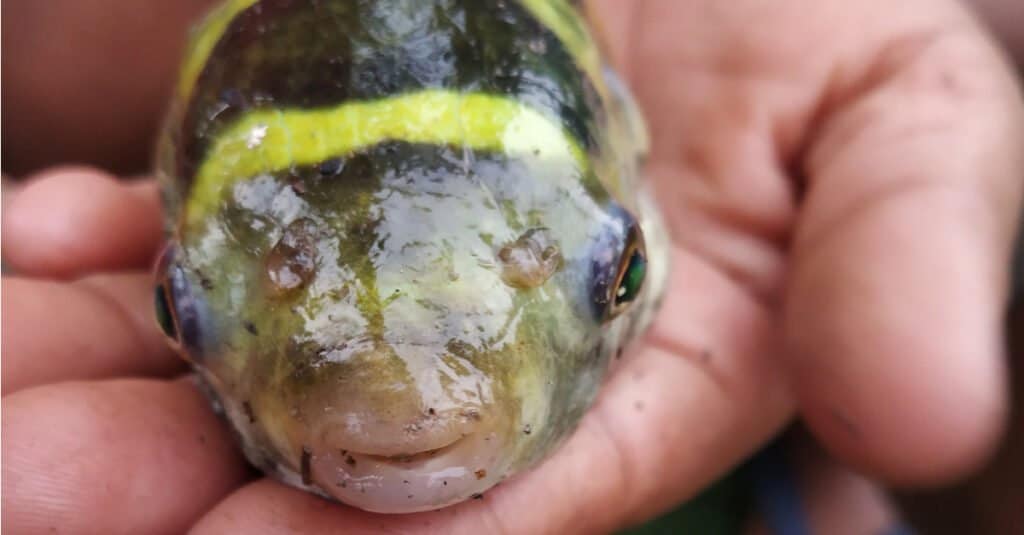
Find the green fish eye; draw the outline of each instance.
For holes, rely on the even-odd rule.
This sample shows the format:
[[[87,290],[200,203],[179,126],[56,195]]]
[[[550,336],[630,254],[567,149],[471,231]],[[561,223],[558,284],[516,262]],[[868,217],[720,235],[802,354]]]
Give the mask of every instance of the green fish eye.
[[[636,299],[642,287],[646,275],[647,267],[647,261],[640,250],[634,250],[627,264],[615,293],[615,304],[618,306],[624,305]]]
[[[162,284],[155,287],[154,300],[155,311],[157,322],[166,336],[172,339],[177,339],[177,331],[173,314],[170,309],[170,304],[167,293]]]

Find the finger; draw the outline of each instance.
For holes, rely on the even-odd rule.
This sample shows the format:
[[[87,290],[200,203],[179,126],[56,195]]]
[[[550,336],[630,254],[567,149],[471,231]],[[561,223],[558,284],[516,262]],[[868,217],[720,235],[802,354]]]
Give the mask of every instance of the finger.
[[[828,459],[821,451],[809,444],[802,444],[784,451],[783,444],[777,444],[758,455],[749,468],[756,494],[753,519],[745,532],[751,535],[763,535],[787,533],[805,533],[839,535],[909,535],[914,532],[901,520],[895,507],[884,491],[869,479],[856,474]]]
[[[1009,345],[1013,400],[1009,431],[996,454],[983,470],[957,485],[925,490],[916,489],[899,496],[899,502],[904,512],[919,529],[920,533],[945,535],[967,533],[1016,533],[1024,523],[1024,510],[1021,506],[1022,493],[1018,491],[1024,469],[1024,301],[1019,294],[1009,316],[1010,341]]]
[[[41,173],[20,189],[3,212],[2,255],[6,266],[21,274],[42,277],[72,277],[103,270],[121,270],[149,268],[162,238],[161,210],[158,192],[154,182],[127,185],[104,173],[86,168],[61,168]]]
[[[2,117],[4,140],[2,157],[5,171],[18,175],[61,162],[87,162],[123,173],[145,169],[154,143],[154,132],[168,102],[189,26],[215,0],[180,0],[172,2],[123,0],[52,0],[44,5],[36,2],[8,2],[0,33],[5,56],[2,98],[7,112]],[[139,52],[139,43],[145,43],[145,53]]]
[[[809,181],[803,214],[794,239],[786,318],[801,405],[811,427],[836,454],[872,474],[900,483],[937,483],[972,471],[988,454],[1005,420],[1006,390],[1000,329],[1007,289],[1009,258],[1018,217],[1024,168],[1024,104],[1003,62],[966,16],[951,4],[930,3],[942,26],[926,21],[898,28],[860,68],[835,81],[835,94],[804,162]]]
[[[3,282],[2,305],[5,312],[2,317],[3,336],[1,341],[4,364],[2,371],[2,392],[6,395],[30,386],[75,379],[92,379],[134,375],[167,376],[184,371],[184,364],[169,348],[152,315],[152,279],[147,273],[96,276],[71,283],[54,282],[5,277]]]
[[[2,408],[3,453],[2,504],[3,532],[24,534],[45,533],[163,534],[184,533],[198,516],[246,478],[246,468],[222,422],[214,416],[207,403],[188,381],[119,380],[93,383],[67,383],[26,390],[5,399]]]
[[[247,486],[224,501],[198,524],[194,533],[352,533],[390,531],[409,533],[605,533],[668,508],[688,498],[746,456],[784,423],[792,407],[772,357],[772,330],[766,315],[747,293],[690,254],[675,254],[674,286],[647,343],[625,358],[572,438],[540,467],[501,485],[481,498],[437,512],[385,517],[325,503],[316,498],[268,481]]]
[[[786,319],[804,413],[838,455],[877,475],[906,482],[938,481],[968,470],[985,456],[999,429],[1005,405],[998,351],[998,319],[1009,239],[1019,198],[1021,152],[1019,98],[1003,64],[981,33],[954,2],[909,4],[896,11],[887,2],[773,2],[771,8],[747,3],[647,1],[637,4],[627,58],[641,105],[651,112],[652,150],[648,173],[656,179],[659,198],[676,206],[665,213],[677,232],[673,239],[701,255],[768,302],[779,301],[788,286]],[[784,280],[785,253],[792,251],[794,264]],[[796,203],[806,184],[805,207]]]

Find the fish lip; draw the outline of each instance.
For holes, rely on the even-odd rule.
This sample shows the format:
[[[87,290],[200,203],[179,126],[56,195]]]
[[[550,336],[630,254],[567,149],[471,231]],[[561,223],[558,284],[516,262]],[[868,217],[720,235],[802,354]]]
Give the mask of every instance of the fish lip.
[[[467,442],[467,439],[471,438],[472,434],[463,434],[458,438],[451,442],[441,447],[416,452],[412,452],[393,455],[382,455],[363,452],[349,451],[346,454],[356,459],[360,458],[374,462],[398,466],[409,465],[413,465],[433,459],[455,450],[461,445]]]
[[[298,473],[284,473],[285,480],[293,485],[308,489],[341,502],[367,511],[385,513],[407,513],[437,509],[469,499],[486,491],[510,474],[512,463],[502,445],[493,432],[475,432],[463,436],[441,448],[419,452],[404,457],[386,456],[339,450],[331,450],[311,457],[311,480],[301,481]]]

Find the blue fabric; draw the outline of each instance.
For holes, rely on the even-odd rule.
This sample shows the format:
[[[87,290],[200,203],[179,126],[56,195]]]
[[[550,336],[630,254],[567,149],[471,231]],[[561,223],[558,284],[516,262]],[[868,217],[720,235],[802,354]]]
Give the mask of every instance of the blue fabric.
[[[765,522],[769,532],[775,535],[811,535],[808,519],[793,470],[788,461],[780,441],[776,441],[758,454],[749,465],[749,472],[753,486],[755,506]]]

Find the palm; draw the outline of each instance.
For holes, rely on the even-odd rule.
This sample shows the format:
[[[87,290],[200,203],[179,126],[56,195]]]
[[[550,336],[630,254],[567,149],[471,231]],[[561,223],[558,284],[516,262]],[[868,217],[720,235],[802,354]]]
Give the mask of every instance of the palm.
[[[964,15],[945,3],[904,20],[870,23],[884,7],[835,2],[772,2],[770,9],[706,0],[626,2],[593,2],[608,31],[610,52],[624,68],[649,116],[654,142],[649,171],[675,236],[670,296],[652,331],[625,358],[572,439],[547,463],[476,500],[439,512],[383,517],[332,505],[265,479],[252,481],[225,431],[188,381],[164,379],[182,370],[147,322],[149,285],[145,275],[115,275],[71,284],[5,279],[4,356],[4,526],[19,532],[59,525],[110,532],[177,532],[198,521],[197,533],[250,532],[408,531],[463,533],[601,531],[644,518],[692,495],[775,434],[799,406],[811,426],[834,451],[876,475],[914,481],[946,477],[974,463],[998,428],[1002,400],[994,329],[1002,285],[996,266],[1005,257],[1020,188],[1013,175],[1024,165],[1010,157],[1024,135],[1006,116],[1023,113],[1007,77],[983,73],[947,82],[946,62],[994,64],[996,58]],[[136,269],[152,254],[158,233],[152,190],[130,191],[82,174],[41,182],[21,194],[4,222],[4,258],[27,274],[72,276],[102,269]],[[980,218],[964,204],[980,202],[996,217]],[[37,210],[68,218],[41,226]],[[961,128],[925,130],[954,119]],[[919,30],[934,25],[945,29],[935,35]],[[953,407],[948,398],[974,400]],[[130,375],[155,379],[109,380]],[[85,517],[107,525],[83,524]]]

